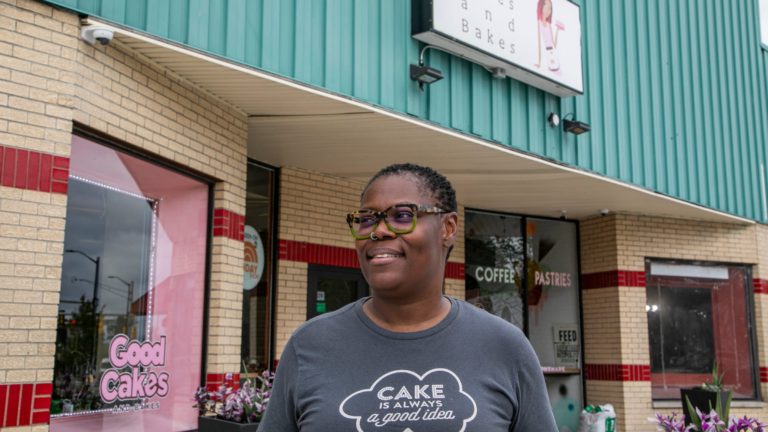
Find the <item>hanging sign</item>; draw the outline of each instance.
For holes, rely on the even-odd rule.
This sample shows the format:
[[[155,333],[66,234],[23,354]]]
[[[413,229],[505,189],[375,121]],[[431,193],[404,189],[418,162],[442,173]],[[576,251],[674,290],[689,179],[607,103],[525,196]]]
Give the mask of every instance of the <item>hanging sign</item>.
[[[247,291],[253,289],[259,282],[262,276],[264,268],[264,248],[260,237],[256,229],[250,225],[245,225],[244,230],[244,279],[243,288]]]
[[[412,24],[413,37],[425,43],[438,47],[455,55],[469,59],[494,71],[494,75],[508,76],[559,96],[571,96],[583,93],[582,55],[580,10],[579,6],[567,0],[412,0],[413,17]]]

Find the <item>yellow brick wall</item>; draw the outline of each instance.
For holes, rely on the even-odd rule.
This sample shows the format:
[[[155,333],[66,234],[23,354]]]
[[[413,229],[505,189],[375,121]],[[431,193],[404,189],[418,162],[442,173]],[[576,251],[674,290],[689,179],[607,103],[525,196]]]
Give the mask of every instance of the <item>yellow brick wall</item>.
[[[291,335],[306,319],[307,313],[307,290],[308,264],[300,262],[281,260],[278,263],[277,281],[277,302],[275,310],[275,326],[276,356],[278,359]]]
[[[768,279],[768,225],[757,225],[755,228],[755,232],[757,247],[757,261],[758,265],[755,269],[754,276],[755,278]]]
[[[60,271],[63,249],[66,196],[4,187],[0,187],[0,260],[0,335],[0,384],[9,383],[50,382],[53,378],[53,366],[59,298]]]
[[[651,406],[651,394],[650,387],[644,383],[634,382],[625,383],[613,381],[587,381],[586,385],[587,399],[586,404],[599,405],[609,403],[613,406],[617,416],[617,431],[625,432],[648,431],[656,431],[652,423],[648,422],[648,418],[652,416],[654,411]]]
[[[279,197],[280,205],[279,235],[282,240],[312,243],[351,249],[355,246],[344,217],[348,212],[358,207],[360,195],[365,183],[291,167],[285,167],[280,170],[280,190]],[[293,331],[306,320],[307,286],[308,264],[281,260],[278,263],[275,329],[276,355],[279,356]],[[464,262],[463,208],[459,208],[459,232],[450,258],[451,262]],[[446,279],[446,294],[464,299],[464,280]],[[311,223],[307,222],[311,214]]]
[[[218,179],[214,192],[214,206],[243,215],[245,208],[247,118],[245,114],[157,66],[114,40],[107,46],[91,46],[79,40],[79,21],[77,15],[30,0],[0,0],[0,145],[69,157],[73,120],[144,151]],[[0,187],[0,383],[52,381],[66,206],[66,196]],[[213,241],[208,372],[239,371],[242,301],[242,242],[216,236]],[[38,425],[34,430],[48,430]]]
[[[279,233],[280,239],[348,248],[354,247],[345,219],[346,214],[359,206],[359,194],[365,184],[345,179],[284,166],[280,173],[280,208]],[[311,213],[311,224],[307,219]]]
[[[599,288],[582,291],[583,333],[585,356],[585,362],[596,364],[621,364],[621,334],[618,330],[621,324],[620,303],[616,288]]]
[[[614,270],[618,268],[617,260],[616,215],[611,213],[611,215],[588,219],[580,222],[580,226],[581,270],[582,274],[588,274]]]
[[[66,195],[4,187],[0,187],[0,384],[46,382],[52,382],[64,231]],[[78,44],[76,17],[59,13],[51,8],[35,2],[0,0],[0,145],[31,150],[65,157],[69,156],[75,76],[73,59]],[[47,426],[41,426],[34,430],[47,430]],[[15,430],[30,430],[34,428],[19,428]]]
[[[618,254],[618,269],[644,271],[645,267],[644,257],[665,258],[672,258],[684,260],[716,261],[752,264],[757,264],[755,225],[743,224],[728,224],[632,215],[616,215],[616,234]]]

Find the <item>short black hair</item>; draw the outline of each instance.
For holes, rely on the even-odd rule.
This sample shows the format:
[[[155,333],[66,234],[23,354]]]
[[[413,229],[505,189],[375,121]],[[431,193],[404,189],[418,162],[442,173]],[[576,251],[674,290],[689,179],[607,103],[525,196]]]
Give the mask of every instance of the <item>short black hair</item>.
[[[444,176],[430,167],[422,166],[410,163],[400,163],[387,166],[376,173],[369,181],[366,185],[361,194],[361,198],[373,182],[379,178],[394,175],[403,175],[408,174],[413,176],[422,183],[423,186],[427,188],[438,201],[438,206],[442,209],[451,212],[457,212],[456,193],[450,181]]]

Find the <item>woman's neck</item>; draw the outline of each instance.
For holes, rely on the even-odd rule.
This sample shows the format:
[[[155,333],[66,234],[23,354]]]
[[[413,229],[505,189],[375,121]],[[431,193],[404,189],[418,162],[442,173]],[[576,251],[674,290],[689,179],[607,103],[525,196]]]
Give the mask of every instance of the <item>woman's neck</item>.
[[[363,304],[363,311],[375,324],[389,331],[405,333],[423,331],[435,326],[447,316],[451,308],[451,302],[441,294],[406,302],[374,296]]]

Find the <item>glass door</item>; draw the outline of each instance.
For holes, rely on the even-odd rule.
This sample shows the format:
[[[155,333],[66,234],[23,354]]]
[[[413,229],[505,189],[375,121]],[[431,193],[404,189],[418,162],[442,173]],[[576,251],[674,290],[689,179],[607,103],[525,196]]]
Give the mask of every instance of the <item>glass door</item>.
[[[308,277],[307,319],[336,310],[348,304],[368,295],[368,286],[359,269],[355,269],[316,265],[310,265]]]
[[[465,267],[466,301],[504,319],[517,326],[526,333],[539,359],[545,378],[552,407],[560,431],[573,431],[577,429],[583,398],[581,366],[581,333],[578,264],[578,238],[577,225],[573,222],[479,211],[466,211],[465,241],[466,257]]]

